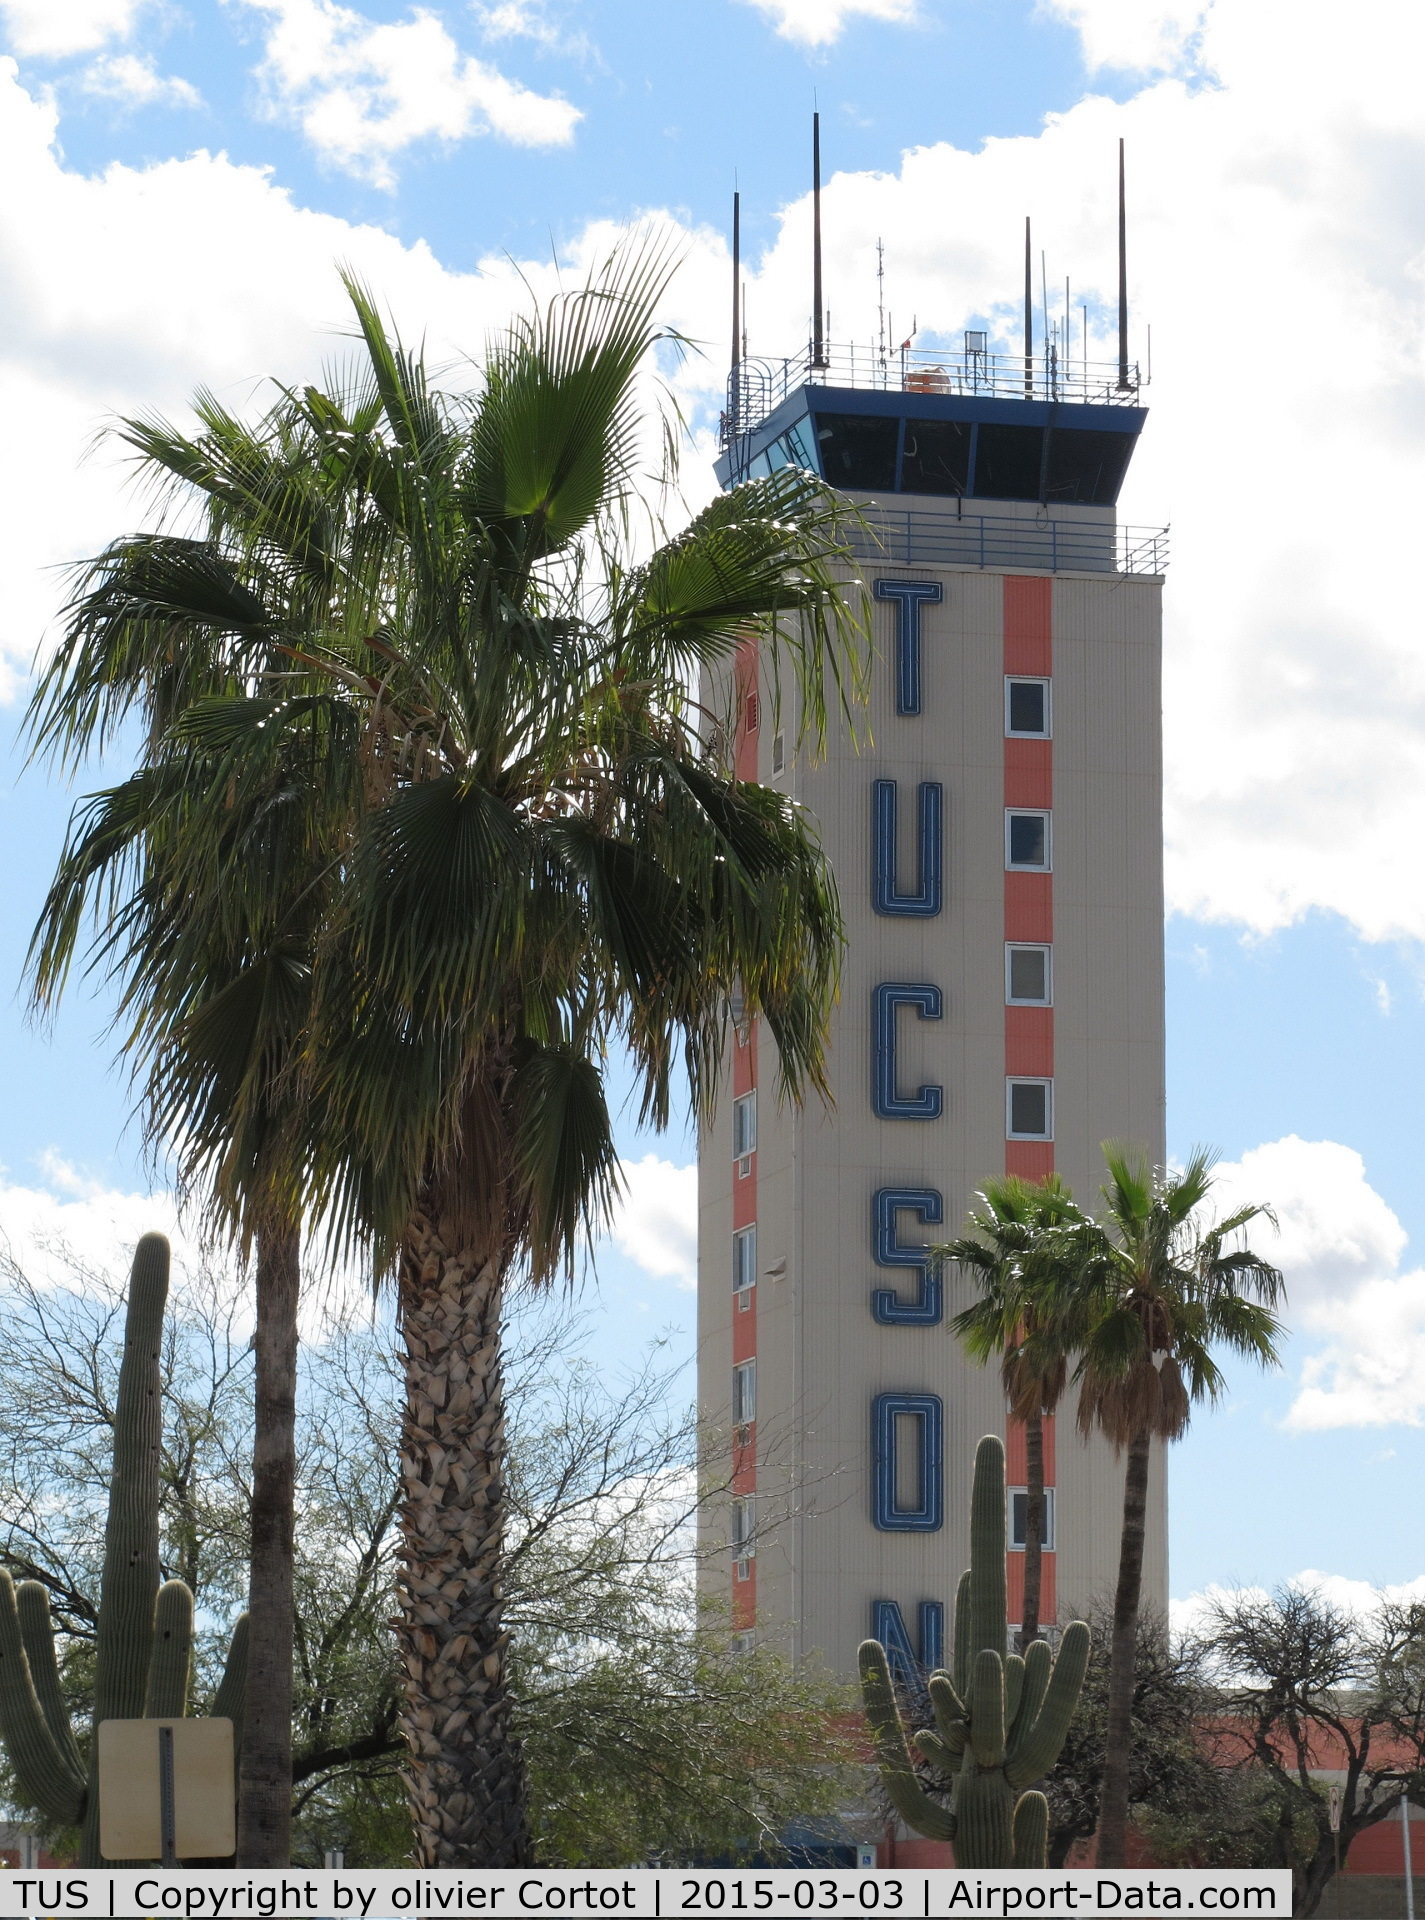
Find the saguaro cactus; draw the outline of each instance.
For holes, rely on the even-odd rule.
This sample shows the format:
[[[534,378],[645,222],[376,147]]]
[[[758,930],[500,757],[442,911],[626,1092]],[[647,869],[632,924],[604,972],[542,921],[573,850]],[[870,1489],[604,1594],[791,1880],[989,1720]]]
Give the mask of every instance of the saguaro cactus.
[[[169,1276],[169,1245],[162,1235],[148,1234],[139,1241],[132,1267],[114,1426],[114,1449],[97,1630],[93,1727],[110,1718],[173,1718],[186,1716],[191,1665],[194,1596],[182,1581],[159,1582],[159,1527],[162,1395],[161,1346]],[[0,1568],[0,1733],[25,1793],[55,1825],[82,1825],[81,1866],[100,1865],[97,1742],[91,1738],[87,1767],[63,1700],[47,1593],[38,1581],[13,1582]],[[247,1648],[246,1615],[235,1627],[213,1712],[240,1728]]]
[[[1007,1652],[1005,1463],[1003,1443],[986,1435],[976,1451],[971,1512],[971,1568],[961,1578],[955,1601],[953,1675],[938,1670],[927,1681],[937,1726],[913,1734],[919,1756],[953,1780],[950,1807],[930,1796],[917,1776],[902,1728],[884,1647],[873,1639],[862,1643],[859,1660],[863,1697],[885,1786],[893,1805],[910,1826],[931,1838],[954,1841],[957,1864],[967,1868],[1045,1867],[1049,1808],[1042,1792],[1022,1791],[1050,1770],[1059,1755],[1079,1698],[1091,1644],[1087,1625],[1078,1621],[1064,1628],[1056,1659],[1045,1640],[1033,1641],[1023,1657]]]

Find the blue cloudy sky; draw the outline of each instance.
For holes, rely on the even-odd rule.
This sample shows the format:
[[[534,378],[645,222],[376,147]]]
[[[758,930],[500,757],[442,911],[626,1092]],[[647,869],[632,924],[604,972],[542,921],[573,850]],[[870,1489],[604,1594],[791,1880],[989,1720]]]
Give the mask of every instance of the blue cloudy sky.
[[[114,412],[181,408],[200,383],[235,402],[342,349],[337,261],[355,264],[437,359],[457,360],[522,298],[596,258],[622,222],[651,215],[676,227],[684,256],[668,318],[708,349],[669,374],[695,433],[683,474],[690,499],[707,492],[727,293],[726,215],[735,172],[744,196],[751,350],[785,352],[806,337],[807,123],[814,98],[824,116],[828,299],[837,336],[871,336],[879,237],[893,313],[931,330],[1012,327],[1023,216],[1106,342],[1112,296],[1112,156],[1121,133],[1130,150],[1135,353],[1153,328],[1152,420],[1123,507],[1128,520],[1174,525],[1167,609],[1170,1142],[1219,1146],[1237,1187],[1278,1205],[1294,1332],[1281,1376],[1237,1379],[1228,1409],[1198,1421],[1174,1466],[1173,1592],[1315,1570],[1342,1583],[1425,1581],[1418,1492],[1425,1463],[1425,1105],[1425,671],[1419,578],[1425,473],[1425,119],[1418,102],[1425,15],[1394,0],[1362,0],[1345,15],[1311,0],[511,0],[359,0],[0,0],[0,380],[8,456],[0,470],[0,725],[12,737],[33,657],[58,604],[62,563],[95,550],[143,511],[94,432]],[[0,769],[1,1225],[21,1252],[57,1231],[94,1258],[157,1217],[108,1055],[104,999],[76,997],[50,1037],[34,1034],[10,994],[72,797],[11,754]],[[628,1352],[631,1328],[689,1348],[692,1179],[687,1139],[639,1140],[627,1133],[632,1198],[618,1240],[602,1257],[596,1351]]]

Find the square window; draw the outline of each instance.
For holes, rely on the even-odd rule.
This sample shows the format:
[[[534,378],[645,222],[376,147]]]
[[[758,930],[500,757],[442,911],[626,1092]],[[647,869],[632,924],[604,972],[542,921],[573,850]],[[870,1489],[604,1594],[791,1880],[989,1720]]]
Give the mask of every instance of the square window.
[[[733,1368],[732,1416],[734,1424],[740,1426],[753,1422],[756,1417],[756,1362],[754,1358]]]
[[[1052,1002],[1051,949],[1046,945],[1006,945],[1005,995],[1007,1004],[1048,1005]]]
[[[1026,1545],[1027,1533],[1028,1488],[1010,1488],[1011,1525],[1009,1546],[1011,1551],[1023,1551]],[[1044,1490],[1045,1503],[1042,1548],[1048,1551],[1055,1550],[1055,1489],[1047,1486]]]
[[[1050,813],[1046,811],[1008,811],[1006,815],[1006,866],[1012,869],[1048,871],[1051,865]]]
[[[1007,1134],[1009,1138],[1046,1140],[1052,1138],[1052,1082],[1047,1080],[1016,1080],[1007,1081]]]
[[[752,1630],[733,1635],[731,1639],[732,1651],[737,1654],[751,1653],[755,1647],[755,1634]]]
[[[733,1107],[733,1146],[734,1158],[741,1159],[753,1152],[756,1146],[756,1090],[734,1100]]]
[[[1050,682],[1046,679],[1028,679],[1012,678],[1005,681],[1005,730],[1009,736],[1048,737],[1050,733]]]
[[[733,1284],[735,1293],[744,1293],[756,1283],[756,1228],[754,1224],[733,1234]]]

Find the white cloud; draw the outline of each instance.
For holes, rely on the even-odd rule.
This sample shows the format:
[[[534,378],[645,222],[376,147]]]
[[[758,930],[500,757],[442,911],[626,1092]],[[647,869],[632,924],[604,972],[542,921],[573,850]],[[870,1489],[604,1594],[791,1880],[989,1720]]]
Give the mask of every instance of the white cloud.
[[[678,1166],[649,1153],[637,1162],[624,1162],[621,1166],[627,1190],[611,1234],[621,1251],[655,1277],[672,1279],[680,1288],[691,1289],[696,1285],[697,1239],[697,1166]]]
[[[1407,1582],[1377,1588],[1363,1580],[1307,1569],[1283,1583],[1287,1586],[1312,1593],[1346,1613],[1368,1623],[1384,1605],[1425,1602],[1425,1574]],[[1213,1607],[1242,1595],[1263,1601],[1269,1597],[1264,1589],[1255,1587],[1234,1589],[1214,1583],[1182,1600],[1169,1601],[1169,1618],[1172,1631],[1179,1635],[1195,1634],[1206,1627]]]
[[[1212,8],[1210,0],[1099,0],[1040,0],[1040,11],[1069,23],[1080,34],[1085,60],[1091,71],[1107,68],[1146,73],[1174,71],[1186,60]]]
[[[1297,1431],[1425,1423],[1425,1269],[1400,1270],[1408,1236],[1398,1219],[1369,1183],[1360,1154],[1331,1141],[1308,1142],[1293,1135],[1250,1151],[1219,1170],[1219,1198],[1224,1208],[1249,1200],[1270,1203],[1279,1217],[1280,1237],[1254,1225],[1249,1234],[1254,1249],[1283,1268],[1288,1290],[1287,1317],[1295,1332],[1319,1346],[1306,1360],[1286,1424]]]
[[[567,31],[550,18],[544,7],[533,0],[499,0],[498,4],[476,8],[483,35],[489,41],[526,39],[546,53],[585,58],[593,57],[594,49],[586,33]]]
[[[916,18],[918,0],[746,0],[770,18],[780,36],[808,47],[824,47],[838,40],[849,21],[857,17],[895,24],[908,24]]]
[[[92,50],[111,40],[128,37],[146,0],[0,0],[0,14],[10,45],[20,54],[58,57]]]
[[[85,93],[115,101],[126,107],[139,108],[157,105],[176,108],[197,108],[203,105],[202,97],[193,85],[182,77],[160,75],[151,57],[126,54],[105,57],[91,63],[82,73],[81,84]]]
[[[395,186],[394,158],[424,140],[452,143],[486,132],[522,146],[569,145],[581,113],[569,101],[530,90],[459,48],[437,15],[419,6],[402,22],[379,23],[333,0],[245,0],[271,20],[260,70],[273,112],[296,123],[322,160],[385,189]]]
[[[0,1168],[0,1245],[23,1271],[42,1286],[72,1281],[73,1269],[62,1255],[67,1248],[80,1268],[96,1272],[118,1271],[143,1233],[154,1231],[167,1234],[179,1255],[191,1255],[197,1250],[180,1230],[173,1195],[162,1191],[152,1194],[103,1188],[52,1152],[42,1156],[43,1184],[31,1186],[11,1182]]]

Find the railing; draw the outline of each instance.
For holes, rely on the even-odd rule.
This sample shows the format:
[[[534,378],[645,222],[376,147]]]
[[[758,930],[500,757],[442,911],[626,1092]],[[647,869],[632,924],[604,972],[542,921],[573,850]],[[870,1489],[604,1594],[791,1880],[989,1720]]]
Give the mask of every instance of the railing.
[[[1079,520],[868,507],[861,509],[861,521],[848,524],[848,543],[857,560],[874,563],[943,565],[1042,572],[1093,572],[1146,575],[1163,574],[1168,563],[1169,529],[1125,526]]]
[[[1129,365],[1126,385],[1120,385],[1118,363],[1065,359],[1053,345],[1033,358],[1003,351],[968,350],[960,354],[923,349],[901,349],[885,352],[854,344],[825,346],[818,362],[811,348],[789,359],[746,358],[730,373],[721,431],[722,445],[755,429],[792,392],[808,384],[913,394],[992,397],[1116,405],[1138,405],[1140,382],[1137,364]]]

